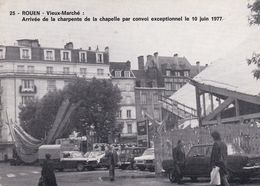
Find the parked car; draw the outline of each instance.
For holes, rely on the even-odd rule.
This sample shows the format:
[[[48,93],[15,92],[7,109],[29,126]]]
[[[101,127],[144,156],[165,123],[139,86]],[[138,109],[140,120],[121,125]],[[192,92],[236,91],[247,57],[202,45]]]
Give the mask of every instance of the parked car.
[[[118,153],[118,161],[119,159],[118,164],[119,168],[124,169],[122,170],[129,168],[133,168],[134,164],[134,158],[142,155],[144,151],[147,148],[137,147],[128,147],[126,148],[122,149],[124,150],[119,150]]]
[[[260,156],[246,154],[239,146],[235,146],[231,144],[227,144],[228,157],[227,158],[227,167],[230,180],[235,178],[239,178],[241,182],[245,182],[249,180],[249,178],[255,176],[260,173]],[[199,145],[192,146],[187,155],[184,165],[183,176],[186,177],[190,177],[194,181],[199,177],[210,177],[211,168],[210,165],[210,158],[213,145],[211,144]],[[175,182],[175,172],[173,164],[173,160],[166,160],[162,162],[163,169],[168,173],[171,182]]]
[[[86,169],[87,168],[89,170],[93,170],[97,168],[106,167],[104,163],[105,161],[104,162],[105,156],[105,152],[103,151],[91,151],[90,153],[86,153],[84,156],[86,157],[87,161]]]
[[[87,162],[86,158],[84,157],[80,151],[62,151],[61,149],[61,145],[43,145],[39,147],[38,156],[39,161],[41,164],[44,160],[47,153],[51,155],[51,158],[53,162],[54,166],[54,168],[59,170],[61,171],[65,169],[77,169],[78,171],[82,171],[85,169]]]
[[[141,170],[143,171],[143,170],[147,169],[151,171],[153,171],[155,167],[155,163],[154,148],[150,148],[146,149],[142,155],[143,156],[136,157],[134,158],[135,166]]]

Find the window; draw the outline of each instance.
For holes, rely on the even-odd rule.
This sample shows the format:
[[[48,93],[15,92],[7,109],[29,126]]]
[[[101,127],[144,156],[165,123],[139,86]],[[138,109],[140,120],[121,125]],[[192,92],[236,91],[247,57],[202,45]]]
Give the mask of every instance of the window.
[[[130,84],[126,84],[126,91],[131,91],[131,85]]]
[[[56,89],[56,81],[54,80],[47,80],[47,90],[50,91],[55,91]]]
[[[97,75],[99,76],[103,76],[104,74],[104,69],[97,69]]]
[[[175,72],[175,76],[180,76],[180,72]]]
[[[103,58],[103,54],[101,53],[96,53],[96,62],[99,63],[104,63]]]
[[[184,71],[184,75],[185,77],[189,77],[189,71]]]
[[[124,71],[124,77],[129,78],[130,76],[130,71]]]
[[[87,52],[81,51],[79,53],[79,61],[82,62],[87,62]]]
[[[61,50],[61,61],[71,61],[71,51],[67,50]]]
[[[131,98],[132,97],[128,96],[126,98],[126,104],[130,104],[131,102]]]
[[[0,48],[0,59],[5,59],[5,50],[6,52],[5,48]]]
[[[172,83],[165,83],[165,86],[166,90],[172,90]]]
[[[54,60],[55,59],[54,55],[55,57],[55,51],[53,50],[45,49],[44,52],[44,59],[47,60]]]
[[[159,94],[155,93],[153,95],[153,101],[154,103],[158,102],[158,95]]]
[[[118,113],[118,118],[122,118],[122,111],[121,109]]]
[[[121,77],[121,71],[115,71],[115,77]]]
[[[141,103],[142,104],[146,104],[147,102],[147,98],[146,94],[141,94],[141,101],[140,99]]]
[[[18,65],[17,68],[17,72],[25,72],[25,70],[24,65]]]
[[[22,104],[28,104],[29,102],[34,100],[34,96],[22,96]]]
[[[181,84],[176,84],[176,90],[179,90],[181,88]]]
[[[28,73],[34,73],[34,66],[27,66],[27,69]]]
[[[82,75],[86,75],[87,73],[87,69],[85,68],[80,68],[80,74]]]
[[[171,76],[171,71],[170,70],[166,70],[166,76]]]
[[[158,120],[160,119],[160,110],[157,108],[155,108],[154,111],[154,118]]]
[[[22,80],[22,88],[24,89],[28,89],[30,90],[34,89],[34,80]]]
[[[70,74],[70,68],[68,67],[64,67],[63,69],[63,73],[66,74]]]
[[[127,110],[127,118],[131,118],[131,110]]]
[[[31,59],[31,49],[29,48],[20,48],[20,59]]]
[[[52,66],[48,66],[46,67],[46,71],[48,74],[52,74],[53,72],[53,67]]]
[[[132,124],[127,124],[127,132],[131,134],[133,132],[132,129]]]

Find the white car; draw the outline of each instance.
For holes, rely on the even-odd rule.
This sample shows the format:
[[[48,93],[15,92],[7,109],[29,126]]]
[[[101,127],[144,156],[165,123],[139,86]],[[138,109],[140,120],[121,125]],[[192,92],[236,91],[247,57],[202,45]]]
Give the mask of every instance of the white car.
[[[87,161],[87,169],[90,170],[95,170],[93,169],[97,168],[103,167],[101,160],[105,157],[105,152],[103,151],[91,151],[90,153],[86,153],[84,156],[86,157]]]
[[[147,149],[146,149],[142,155],[143,156],[136,157],[134,158],[135,166],[141,170],[143,170],[147,169],[151,171],[153,171],[155,167],[155,163],[154,148],[149,148]]]

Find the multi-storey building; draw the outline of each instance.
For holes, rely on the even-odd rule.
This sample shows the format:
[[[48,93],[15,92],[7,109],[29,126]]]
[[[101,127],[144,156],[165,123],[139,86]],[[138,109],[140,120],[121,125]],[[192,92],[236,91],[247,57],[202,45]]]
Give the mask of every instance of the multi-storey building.
[[[117,115],[117,124],[119,124],[121,129],[122,129],[120,136],[120,143],[136,143],[137,130],[136,125],[136,113],[135,92],[135,77],[131,69],[131,64],[128,60],[127,62],[110,62],[110,70],[112,78],[112,81],[113,85],[117,85],[121,92],[122,99],[120,103],[120,110],[118,114]]]
[[[8,130],[4,124],[9,121],[19,122],[18,115],[19,117],[19,106],[26,103],[29,100],[42,97],[49,91],[57,89],[61,89],[69,82],[71,78],[78,77],[105,79],[110,78],[109,65],[109,51],[108,46],[104,51],[94,50],[74,49],[72,42],[66,44],[63,48],[41,47],[38,40],[23,39],[16,41],[19,43],[15,46],[0,46],[0,86],[1,84],[0,93],[0,119],[1,123],[0,140],[2,142],[11,141]]]
[[[179,57],[178,54],[174,54],[174,56],[173,57],[163,56],[159,56],[157,52],[155,52],[153,56],[148,54],[147,59],[145,66],[145,70],[148,71],[152,69],[157,69],[157,73],[160,74],[160,81],[162,81],[166,90],[165,93],[166,96],[170,96],[176,91],[182,87],[182,86],[188,82],[190,76],[190,72],[192,67],[191,65],[185,57]]]

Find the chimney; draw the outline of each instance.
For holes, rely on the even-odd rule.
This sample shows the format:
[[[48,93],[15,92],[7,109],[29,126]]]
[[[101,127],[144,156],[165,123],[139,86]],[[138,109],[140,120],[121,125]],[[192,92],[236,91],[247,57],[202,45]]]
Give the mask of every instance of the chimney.
[[[105,47],[105,53],[109,53],[109,47],[107,47],[109,46]]]
[[[131,62],[129,60],[126,62],[126,66],[129,71],[131,68]]]
[[[206,64],[205,67],[208,67],[208,64]]]
[[[91,51],[91,47],[89,45],[88,50]]]
[[[144,56],[139,56],[138,59],[138,69],[140,70],[144,70]]]
[[[147,62],[148,62],[152,61],[152,57],[154,56],[151,55],[147,55]]]
[[[159,70],[159,68],[158,56],[158,52],[155,52],[154,55],[154,60],[155,64]]]
[[[99,48],[97,44],[96,52],[97,51],[99,51]]]
[[[178,54],[176,52],[173,57],[173,59],[176,65],[179,65],[178,56]]]
[[[67,49],[73,49],[73,43],[71,42],[69,42],[65,44],[64,48]]]
[[[197,72],[200,73],[201,69],[200,68],[200,62],[198,60],[196,63],[197,68]]]

